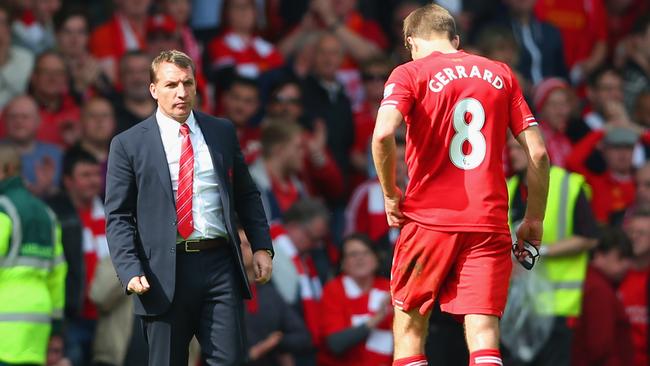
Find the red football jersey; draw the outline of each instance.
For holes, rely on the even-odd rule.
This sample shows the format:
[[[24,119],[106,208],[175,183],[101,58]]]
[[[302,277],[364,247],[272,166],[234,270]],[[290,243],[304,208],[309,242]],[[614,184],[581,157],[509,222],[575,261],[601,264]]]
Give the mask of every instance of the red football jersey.
[[[506,65],[478,56],[460,51],[448,54],[435,52],[428,56],[399,66],[394,70],[386,83],[382,106],[393,105],[401,112],[407,125],[406,160],[409,176],[409,181],[402,207],[404,215],[415,222],[435,230],[446,231],[475,231],[508,233],[508,199],[502,160],[508,126],[516,136],[528,127],[537,124],[523,96],[513,73]]]

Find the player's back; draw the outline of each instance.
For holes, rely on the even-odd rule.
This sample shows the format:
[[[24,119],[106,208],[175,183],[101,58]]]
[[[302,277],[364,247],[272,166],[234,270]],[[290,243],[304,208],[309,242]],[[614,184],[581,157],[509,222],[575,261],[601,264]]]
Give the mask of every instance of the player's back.
[[[471,231],[508,232],[507,219],[508,201],[502,159],[508,126],[515,135],[536,122],[524,100],[511,70],[503,64],[478,56],[459,51],[451,54],[434,53],[424,58],[407,63],[395,69],[386,84],[382,105],[394,105],[400,110],[407,124],[407,136],[406,157],[409,175],[409,183],[402,209],[407,217],[421,224],[443,231]]]

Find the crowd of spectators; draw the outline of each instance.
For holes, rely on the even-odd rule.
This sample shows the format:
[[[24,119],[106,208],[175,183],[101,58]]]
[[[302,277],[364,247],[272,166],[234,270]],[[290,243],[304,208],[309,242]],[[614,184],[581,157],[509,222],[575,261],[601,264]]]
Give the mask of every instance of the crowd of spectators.
[[[110,265],[105,233],[103,197],[108,149],[112,137],[154,114],[156,105],[149,92],[149,68],[152,58],[164,49],[180,49],[195,60],[199,101],[195,108],[232,121],[251,174],[260,191],[276,251],[272,282],[254,288],[255,298],[245,304],[250,365],[391,365],[392,353],[390,296],[386,277],[390,272],[392,249],[400,231],[386,224],[382,191],[375,174],[368,146],[386,80],[394,67],[411,59],[401,36],[403,18],[426,1],[406,0],[6,0],[0,2],[0,139],[14,144],[22,156],[22,176],[29,190],[49,204],[59,218],[68,270],[66,282],[65,327],[51,337],[48,365],[146,365],[142,334]],[[650,4],[645,0],[439,0],[456,17],[463,50],[501,61],[513,69],[540,124],[553,165],[581,183],[573,201],[559,206],[571,211],[568,233],[556,242],[544,242],[543,255],[565,261],[583,261],[578,312],[553,313],[561,324],[544,341],[544,353],[573,347],[559,360],[520,357],[513,351],[511,365],[648,365],[648,323],[650,259]],[[428,355],[433,364],[465,364],[461,324],[436,312],[432,318]],[[398,184],[404,189],[408,182],[404,153],[408,130],[398,134]],[[504,167],[509,177],[522,174],[515,145],[504,151]],[[526,198],[524,183],[515,198]]]

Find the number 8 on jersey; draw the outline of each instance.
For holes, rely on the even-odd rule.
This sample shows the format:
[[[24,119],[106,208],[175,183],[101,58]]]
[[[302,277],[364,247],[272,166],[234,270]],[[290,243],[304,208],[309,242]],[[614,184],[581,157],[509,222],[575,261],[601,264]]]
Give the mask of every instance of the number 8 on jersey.
[[[483,107],[479,101],[473,98],[466,98],[459,101],[454,108],[453,117],[453,126],[456,132],[452,138],[450,146],[449,155],[452,162],[456,167],[465,170],[473,169],[479,166],[485,158],[486,152],[486,140],[481,131],[485,123],[485,113]],[[464,154],[463,147],[465,140],[470,144],[471,150],[469,154]]]

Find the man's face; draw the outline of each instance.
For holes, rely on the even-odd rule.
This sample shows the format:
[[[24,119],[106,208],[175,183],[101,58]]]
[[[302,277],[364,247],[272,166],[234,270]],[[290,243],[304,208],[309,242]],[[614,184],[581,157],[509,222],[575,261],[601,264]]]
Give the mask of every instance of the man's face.
[[[88,43],[88,34],[87,21],[81,16],[74,16],[67,19],[57,34],[57,42],[62,52],[67,55],[74,56],[80,56],[84,54]]]
[[[330,0],[331,2],[333,12],[340,18],[344,18],[357,8],[357,0]]]
[[[632,242],[634,254],[636,256],[645,256],[650,255],[650,217],[632,217],[626,225],[625,230]]]
[[[246,32],[251,32],[255,29],[256,17],[256,9],[253,1],[249,0],[230,0],[228,8],[228,22],[234,30]]]
[[[100,196],[102,185],[102,173],[100,165],[84,162],[79,162],[74,167],[72,173],[69,177],[64,177],[64,183],[68,192],[77,197],[80,202],[90,202],[95,197]]]
[[[368,67],[363,71],[362,76],[365,91],[366,91],[367,100],[375,102],[381,101],[383,98],[384,85],[389,76],[390,72],[385,66],[377,64]]]
[[[34,94],[46,98],[60,98],[65,95],[68,85],[67,86],[68,77],[66,67],[64,61],[58,56],[54,54],[47,54],[46,56],[42,57],[36,65],[32,77],[32,86],[34,90]]]
[[[289,142],[280,147],[281,155],[282,156],[285,168],[289,173],[296,174],[302,171],[304,160],[304,152],[305,154],[304,144],[302,134],[298,133],[293,136]]]
[[[182,68],[172,63],[164,62],[160,64],[156,73],[156,81],[150,84],[151,95],[157,100],[159,108],[168,116],[179,122],[184,122],[192,111],[196,97],[196,82],[191,68]]]
[[[604,158],[606,162],[607,168],[614,173],[618,174],[623,175],[629,174],[632,168],[633,156],[633,146],[608,146],[606,145],[604,149]]]
[[[226,114],[226,118],[230,119],[237,127],[243,127],[247,125],[250,120],[255,114],[259,106],[258,90],[251,86],[242,84],[234,84],[227,92],[224,96],[224,109]]]
[[[150,97],[149,86],[149,71],[150,63],[148,57],[142,56],[127,56],[122,62],[120,73],[120,77],[123,85],[124,95],[126,99],[131,99],[137,101],[143,101]]]
[[[114,132],[115,126],[115,121],[112,107],[106,100],[100,99],[96,99],[87,103],[83,111],[81,118],[82,132],[83,138],[94,143],[103,144],[110,142],[110,140]]]
[[[318,43],[316,50],[316,55],[314,59],[314,70],[316,75],[325,80],[334,80],[337,72],[341,65],[344,55],[342,47],[337,38],[333,36],[324,36]]]
[[[595,86],[588,88],[588,96],[594,108],[602,111],[602,108],[606,103],[614,101],[619,102],[623,102],[622,80],[618,75],[612,72],[607,72],[601,75]]]
[[[20,98],[13,101],[7,106],[4,117],[6,125],[6,131],[9,139],[19,144],[24,144],[33,140],[36,135],[40,121],[39,113],[36,105],[30,98]]]
[[[562,89],[556,89],[550,93],[545,102],[541,111],[541,115],[543,120],[555,129],[561,131],[565,130],[571,114],[571,103],[568,92]]]
[[[275,117],[284,117],[296,122],[301,116],[303,111],[302,106],[301,92],[299,87],[295,84],[287,84],[276,92],[272,99],[269,103],[268,110],[269,115]]]
[[[646,165],[639,169],[636,174],[636,201],[639,206],[644,209],[650,209],[650,164],[646,164]]]

